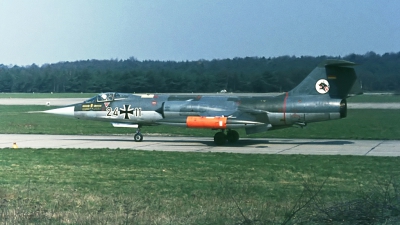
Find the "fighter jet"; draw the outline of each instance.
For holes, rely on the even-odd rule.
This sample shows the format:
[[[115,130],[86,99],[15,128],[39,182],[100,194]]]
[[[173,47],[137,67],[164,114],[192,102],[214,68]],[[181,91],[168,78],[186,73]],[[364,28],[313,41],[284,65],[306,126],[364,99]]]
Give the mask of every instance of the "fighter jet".
[[[295,126],[303,127],[310,123],[345,118],[347,114],[347,104],[346,100],[353,88],[361,90],[356,81],[357,77],[353,67],[354,63],[342,60],[326,60],[318,65],[300,84],[290,91],[276,96],[264,95],[216,94],[135,94],[112,92],[102,93],[81,103],[60,108],[43,111],[48,113],[72,116],[79,119],[97,120],[111,122],[114,127],[131,127],[137,129],[133,139],[137,142],[143,141],[143,136],[141,132],[141,127],[161,124],[191,128],[202,128],[218,130],[214,136],[215,145],[223,145],[227,142],[233,143],[239,141],[239,134],[235,129],[245,128],[246,134],[251,134]]]

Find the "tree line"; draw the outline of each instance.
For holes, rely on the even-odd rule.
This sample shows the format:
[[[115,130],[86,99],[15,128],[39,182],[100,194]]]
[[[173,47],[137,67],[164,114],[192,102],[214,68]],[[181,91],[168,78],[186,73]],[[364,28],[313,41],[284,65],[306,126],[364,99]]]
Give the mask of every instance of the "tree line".
[[[223,90],[230,92],[277,92],[288,91],[297,85],[313,69],[323,60],[332,58],[348,60],[357,63],[356,71],[362,83],[364,91],[376,92],[381,91],[398,92],[400,88],[400,53],[387,53],[380,55],[373,52],[369,52],[363,55],[351,54],[341,58],[337,57],[321,56],[316,57],[306,56],[297,57],[293,56],[284,56],[271,58],[259,57],[253,57],[175,62],[176,61],[140,61],[132,57],[125,60],[92,60],[69,62],[61,62],[39,66],[33,64],[29,66],[7,66],[0,63],[0,92],[20,92],[24,93],[35,92],[44,93],[48,92],[63,93],[73,93],[86,92],[95,93],[112,91],[134,93],[176,93],[217,92]]]

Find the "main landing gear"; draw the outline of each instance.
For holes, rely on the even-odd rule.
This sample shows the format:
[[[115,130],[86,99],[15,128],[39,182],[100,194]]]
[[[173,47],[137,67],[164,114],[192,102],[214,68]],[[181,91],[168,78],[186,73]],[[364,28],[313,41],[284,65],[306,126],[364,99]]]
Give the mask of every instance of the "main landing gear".
[[[143,140],[143,136],[140,132],[140,125],[137,130],[135,136],[134,134],[134,138],[135,142],[141,142]]]
[[[239,135],[237,131],[229,129],[225,135],[225,130],[222,130],[214,135],[214,142],[215,144],[220,146],[225,144],[227,140],[230,143],[234,143],[238,141],[239,139]],[[135,142],[139,142],[143,141],[143,136],[140,131],[140,128],[142,127],[139,126],[134,136],[134,138]]]
[[[227,141],[231,143],[234,143],[238,141],[239,139],[239,135],[237,131],[233,130],[228,130],[226,135],[224,132],[224,130],[220,130],[222,131],[216,133],[214,136],[214,143],[217,145],[224,145],[226,142]]]

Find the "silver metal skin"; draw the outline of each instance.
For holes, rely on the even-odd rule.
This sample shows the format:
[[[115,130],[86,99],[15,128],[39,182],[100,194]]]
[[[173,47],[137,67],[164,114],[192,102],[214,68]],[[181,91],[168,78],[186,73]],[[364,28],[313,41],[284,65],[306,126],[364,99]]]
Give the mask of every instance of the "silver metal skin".
[[[73,116],[79,119],[99,120],[111,122],[116,127],[128,127],[137,128],[134,141],[143,141],[143,136],[140,132],[140,127],[160,124],[193,128],[201,128],[221,130],[215,134],[214,140],[217,145],[224,145],[226,141],[237,142],[240,136],[233,129],[245,128],[247,134],[257,133],[294,126],[305,126],[309,123],[345,118],[347,114],[347,105],[346,100],[354,86],[358,86],[356,81],[357,77],[353,68],[354,63],[341,60],[326,60],[316,67],[299,85],[289,92],[277,96],[263,95],[209,94],[198,95],[194,94],[189,95],[185,94],[133,94],[112,92],[100,94],[79,104],[45,111],[45,113]],[[357,91],[361,89],[356,87]]]
[[[56,114],[60,115],[69,116],[74,116],[75,114],[75,106],[67,106],[69,107],[65,107],[53,109],[44,111],[44,113]]]

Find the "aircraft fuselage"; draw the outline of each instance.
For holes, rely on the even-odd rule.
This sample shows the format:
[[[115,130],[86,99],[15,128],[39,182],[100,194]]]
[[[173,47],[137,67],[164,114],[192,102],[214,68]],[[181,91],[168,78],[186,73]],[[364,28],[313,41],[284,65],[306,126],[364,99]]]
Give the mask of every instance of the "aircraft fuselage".
[[[170,125],[183,126],[191,128],[203,128],[220,129],[243,128],[260,125],[270,125],[269,129],[273,129],[295,125],[300,125],[315,122],[342,118],[346,116],[346,101],[339,99],[328,99],[317,96],[313,97],[305,96],[290,96],[286,93],[278,96],[244,96],[228,94],[202,95],[139,94],[113,93],[104,93],[96,97],[75,105],[73,114],[78,119],[107,120],[114,123],[123,123],[143,125],[166,124]],[[111,97],[106,99],[101,98],[103,94]]]

